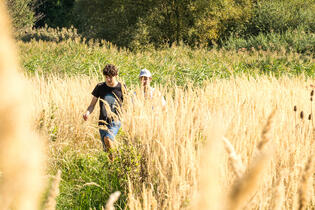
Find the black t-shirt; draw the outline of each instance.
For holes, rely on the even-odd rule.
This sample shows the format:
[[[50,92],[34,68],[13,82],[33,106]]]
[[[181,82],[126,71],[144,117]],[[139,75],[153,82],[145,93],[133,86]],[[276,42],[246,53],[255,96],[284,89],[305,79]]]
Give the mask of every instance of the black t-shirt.
[[[100,98],[99,102],[100,110],[99,121],[98,125],[104,125],[107,123],[111,123],[114,119],[118,117],[119,120],[119,118],[120,108],[123,101],[123,94],[122,87],[121,83],[117,82],[119,83],[114,87],[111,87],[107,86],[105,82],[104,82],[97,84],[93,91],[92,90],[92,95],[98,98]],[[111,111],[110,113],[107,112],[105,106],[106,106],[103,101],[107,102]]]

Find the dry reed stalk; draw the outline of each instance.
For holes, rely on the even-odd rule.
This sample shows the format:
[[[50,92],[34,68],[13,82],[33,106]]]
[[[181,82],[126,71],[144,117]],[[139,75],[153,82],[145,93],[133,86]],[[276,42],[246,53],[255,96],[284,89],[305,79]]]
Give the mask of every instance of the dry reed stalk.
[[[281,173],[280,177],[276,183],[274,187],[274,193],[272,201],[271,208],[273,210],[281,210],[283,206],[283,202],[285,201],[285,194],[284,179],[284,175],[282,174]]]
[[[106,210],[115,210],[114,203],[118,200],[121,193],[119,191],[115,191],[117,192],[112,193],[109,198],[109,199],[106,204],[105,209]]]
[[[309,186],[313,186],[313,184],[310,184],[310,179],[312,178],[314,170],[314,166],[313,159],[312,155],[310,155],[304,169],[304,171],[301,182],[299,187],[298,194],[298,199],[299,197],[298,204],[298,208],[299,210],[303,210],[307,207],[309,199]]]
[[[31,132],[30,123],[31,125],[28,109],[32,106],[29,101],[28,88],[22,75],[18,71],[18,65],[16,49],[13,39],[11,37],[11,27],[4,1],[0,1],[0,93],[0,148],[0,170],[2,173],[0,185],[0,205],[1,209],[14,209],[33,210],[38,208],[38,203],[42,185],[42,172],[41,167],[43,158],[42,153],[41,146],[38,138],[35,134]]]
[[[235,151],[234,147],[233,146],[227,138],[223,137],[223,141],[225,146],[226,151],[229,153],[229,163],[231,166],[234,172],[238,179],[239,178],[244,174],[244,167],[240,157],[239,156]]]
[[[220,182],[220,170],[219,166],[222,162],[221,155],[223,151],[223,146],[220,140],[221,138],[222,140],[223,128],[221,124],[217,122],[210,123],[211,127],[208,127],[206,134],[207,144],[201,156],[200,163],[200,169],[199,194],[192,209],[214,209],[212,210],[218,209],[222,209],[221,194],[222,189]]]
[[[232,188],[231,192],[229,196],[229,201],[227,209],[230,210],[235,210],[240,209],[245,206],[248,201],[253,195],[255,191],[256,191],[260,180],[263,176],[263,171],[265,168],[268,158],[269,155],[262,153],[257,156],[255,161],[251,164],[251,166],[247,172],[247,173],[243,175],[240,179],[236,180]]]
[[[141,207],[141,203],[135,196],[136,193],[133,192],[133,189],[132,184],[129,179],[128,182],[128,208],[131,210],[143,209]]]
[[[258,144],[257,147],[259,151],[262,151],[265,145],[270,141],[270,137],[268,135],[270,132],[271,128],[273,124],[273,120],[276,110],[275,108],[270,114],[268,117],[267,121],[262,131],[261,136],[261,140]]]
[[[53,210],[56,209],[56,198],[59,194],[59,185],[61,178],[61,170],[58,170],[58,171],[54,179],[50,190],[49,193],[46,205],[45,204],[45,209],[49,210]]]

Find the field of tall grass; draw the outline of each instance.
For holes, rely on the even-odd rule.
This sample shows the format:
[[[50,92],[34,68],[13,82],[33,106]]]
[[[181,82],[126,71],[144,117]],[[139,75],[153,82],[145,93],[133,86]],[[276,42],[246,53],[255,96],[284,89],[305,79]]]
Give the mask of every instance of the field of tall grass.
[[[165,107],[161,106],[159,97],[150,101],[133,97],[133,91],[140,91],[137,85],[127,87],[130,94],[126,99],[123,110],[122,127],[118,135],[118,147],[113,152],[115,157],[113,162],[108,160],[106,153],[102,152],[97,126],[98,110],[95,110],[89,122],[83,122],[82,114],[88,105],[91,98],[91,91],[96,83],[101,82],[100,78],[88,76],[67,76],[61,77],[36,75],[28,78],[30,86],[34,87],[32,100],[34,105],[30,110],[35,121],[34,126],[46,137],[48,157],[48,174],[53,175],[61,169],[60,193],[57,199],[57,209],[83,208],[100,208],[105,205],[110,194],[118,190],[122,193],[120,198],[116,204],[116,208],[143,209],[238,209],[245,205],[247,209],[313,209],[315,204],[314,183],[314,162],[310,162],[314,154],[314,133],[313,114],[313,102],[310,95],[314,81],[303,76],[292,78],[285,76],[278,79],[266,76],[252,77],[239,76],[234,78],[205,81],[202,86],[194,86],[192,82],[185,87],[175,86],[171,83],[158,87],[168,102]]]
[[[66,41],[58,43],[33,40],[27,43],[18,42],[21,68],[20,72],[13,40],[9,31],[10,25],[3,2],[0,2],[0,29],[0,33],[0,209],[114,209],[113,205],[118,209],[315,209],[314,156],[314,56],[279,49],[275,52],[251,49],[243,49],[236,51],[195,49],[179,46],[157,51],[135,52],[117,48],[106,42],[83,44],[78,40]],[[114,157],[112,161],[102,149],[96,124],[99,110],[95,110],[89,122],[83,121],[82,116],[92,97],[90,93],[96,84],[102,81],[99,71],[106,63],[114,63],[120,67],[120,80],[128,85],[122,112],[122,127],[117,136],[116,148],[110,151]],[[154,85],[166,99],[166,105],[162,106],[160,96],[147,100],[141,96],[136,74],[143,67],[149,68],[154,74]]]
[[[0,209],[111,209],[114,202],[116,209],[315,209],[314,176],[314,77],[314,56],[280,50],[275,52],[251,49],[236,51],[195,49],[179,46],[157,51],[135,52],[117,48],[106,42],[85,44],[77,40],[56,43],[39,41],[18,42],[20,61],[24,75],[18,73],[13,43],[6,31],[2,30],[0,34],[0,44],[7,47],[0,49],[0,87],[3,92],[0,97],[1,129],[0,166]],[[89,121],[83,121],[82,116],[92,97],[90,93],[97,83],[103,81],[100,71],[106,63],[115,63],[120,69],[120,80],[127,84],[128,90],[123,107],[122,127],[117,136],[117,146],[112,152],[114,159],[110,161],[107,153],[103,152],[96,124],[99,110],[95,110]],[[166,105],[162,107],[160,96],[146,101],[139,93],[137,98],[133,93],[140,91],[137,81],[138,70],[144,66],[154,73],[154,84],[166,99]],[[8,28],[8,22],[0,16],[0,28]],[[41,154],[43,146],[47,159]],[[38,132],[41,141],[35,136]],[[41,194],[40,203],[36,200]],[[0,10],[4,11],[1,3]]]

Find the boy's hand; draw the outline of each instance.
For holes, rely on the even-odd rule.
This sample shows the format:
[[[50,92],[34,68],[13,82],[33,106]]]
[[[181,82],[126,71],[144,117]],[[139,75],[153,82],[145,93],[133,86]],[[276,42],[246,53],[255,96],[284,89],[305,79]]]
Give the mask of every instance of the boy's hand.
[[[83,118],[86,122],[87,121],[89,114],[90,114],[88,110],[83,116]]]

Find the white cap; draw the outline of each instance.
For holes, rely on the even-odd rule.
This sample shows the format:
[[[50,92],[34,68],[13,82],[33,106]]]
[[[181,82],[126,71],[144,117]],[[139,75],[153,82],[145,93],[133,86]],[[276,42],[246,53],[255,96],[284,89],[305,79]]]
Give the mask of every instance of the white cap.
[[[151,79],[152,75],[149,70],[148,70],[144,68],[144,69],[141,70],[139,76],[140,77],[150,77]]]

